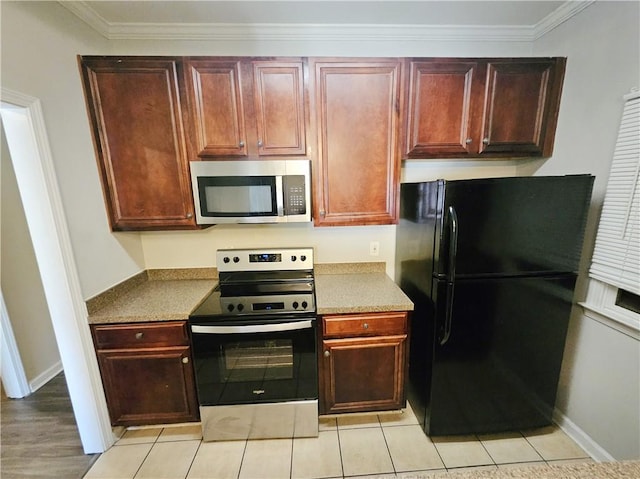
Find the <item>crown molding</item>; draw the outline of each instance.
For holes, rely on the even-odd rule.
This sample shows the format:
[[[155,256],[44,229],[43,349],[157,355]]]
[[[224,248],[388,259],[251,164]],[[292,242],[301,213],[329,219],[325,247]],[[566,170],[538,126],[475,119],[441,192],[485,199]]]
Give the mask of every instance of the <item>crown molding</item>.
[[[380,42],[415,41],[476,42],[531,42],[538,39],[593,3],[596,0],[577,0],[566,2],[536,25],[526,26],[420,25],[304,24],[222,24],[206,23],[196,24],[174,23],[129,23],[109,22],[99,15],[85,1],[73,2],[60,1],[59,3],[82,20],[108,40],[188,40],[231,41],[366,41],[373,40]]]
[[[107,21],[93,10],[85,1],[64,1],[60,0],[58,3],[71,12],[104,37],[109,39],[109,32],[113,25]]]
[[[597,0],[576,0],[572,1],[567,1],[533,27],[533,40],[538,40],[546,34],[574,16],[595,2]]]

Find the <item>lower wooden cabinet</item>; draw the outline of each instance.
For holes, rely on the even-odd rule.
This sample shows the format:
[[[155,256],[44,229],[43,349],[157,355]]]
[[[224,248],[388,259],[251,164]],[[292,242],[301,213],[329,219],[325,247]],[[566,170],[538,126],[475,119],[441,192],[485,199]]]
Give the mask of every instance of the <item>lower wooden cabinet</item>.
[[[137,323],[110,325],[92,325],[92,332],[112,425],[126,426],[197,421],[199,419],[197,398],[186,321],[171,322]]]
[[[323,414],[398,409],[403,408],[406,403],[405,380],[407,368],[408,328],[408,315],[405,311],[384,313],[350,314],[323,316],[322,321],[322,335],[319,348],[320,410]]]

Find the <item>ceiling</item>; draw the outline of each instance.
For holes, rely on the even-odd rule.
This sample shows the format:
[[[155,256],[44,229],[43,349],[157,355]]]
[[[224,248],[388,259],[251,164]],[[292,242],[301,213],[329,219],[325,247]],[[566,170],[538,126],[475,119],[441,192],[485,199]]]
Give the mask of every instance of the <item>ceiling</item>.
[[[546,24],[558,24],[590,4],[593,0],[578,1],[524,0],[500,0],[478,1],[448,0],[349,0],[345,1],[329,0],[217,0],[139,1],[59,1],[60,4],[71,11],[107,38],[164,38],[163,29],[169,29],[173,38],[177,38],[182,31],[187,39],[197,29],[201,34],[204,28],[246,28],[251,25],[298,28],[305,26],[361,27],[365,26],[423,28],[475,29],[482,28],[528,30],[539,29]]]

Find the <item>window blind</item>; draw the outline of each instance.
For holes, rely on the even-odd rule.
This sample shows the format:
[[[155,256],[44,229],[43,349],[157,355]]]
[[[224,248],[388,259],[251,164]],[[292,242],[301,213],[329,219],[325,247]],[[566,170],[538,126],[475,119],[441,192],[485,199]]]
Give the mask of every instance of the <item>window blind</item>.
[[[601,281],[636,294],[640,295],[640,92],[634,92],[624,97],[626,100],[615,150],[596,239],[590,272],[590,276]]]

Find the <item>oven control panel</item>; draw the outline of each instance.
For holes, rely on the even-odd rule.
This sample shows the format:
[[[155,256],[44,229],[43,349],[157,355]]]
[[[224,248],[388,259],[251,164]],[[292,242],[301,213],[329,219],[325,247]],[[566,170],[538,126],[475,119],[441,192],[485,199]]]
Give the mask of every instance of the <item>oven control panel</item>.
[[[300,312],[315,312],[314,294],[289,294],[287,295],[269,295],[253,296],[231,297],[221,297],[220,302],[223,313],[230,314],[270,314]]]
[[[254,271],[301,270],[309,270],[313,269],[313,248],[283,248],[279,249],[225,249],[216,251],[217,268],[219,272]]]

